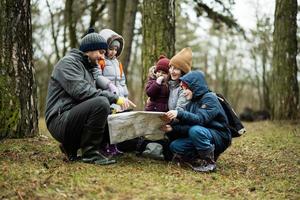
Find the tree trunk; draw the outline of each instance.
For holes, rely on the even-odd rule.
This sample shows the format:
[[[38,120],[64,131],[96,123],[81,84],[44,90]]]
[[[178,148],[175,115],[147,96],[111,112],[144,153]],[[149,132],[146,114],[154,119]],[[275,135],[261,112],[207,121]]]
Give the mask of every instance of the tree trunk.
[[[142,89],[147,80],[147,76],[149,68],[154,65],[158,58],[161,54],[165,54],[169,58],[174,55],[175,51],[175,0],[156,1],[143,1],[142,32],[143,37],[142,52]]]
[[[60,58],[58,46],[58,42],[57,38],[58,34],[57,35],[55,29],[55,25],[54,21],[55,21],[53,12],[52,11],[49,3],[48,0],[46,0],[46,2],[49,12],[50,16],[51,28],[51,32],[54,45],[54,47],[56,55],[56,59],[57,61],[61,59]]]
[[[115,30],[118,34],[122,34],[123,30],[124,19],[125,13],[125,9],[127,6],[127,0],[117,0],[117,9],[116,16],[117,18]]]
[[[116,24],[117,14],[117,0],[108,0],[108,15],[109,13],[108,22],[108,28],[113,29],[111,30],[116,30],[116,26],[117,22]]]
[[[76,20],[73,15],[73,5],[74,1],[72,0],[66,0],[65,5],[66,12],[67,16],[68,29],[69,33],[70,45],[71,48],[76,48],[77,46],[77,42],[76,31],[77,33],[76,27],[77,23]]]
[[[271,89],[272,97],[272,119],[293,119],[297,118],[298,110],[299,95],[299,91],[297,77],[297,65],[296,61],[297,49],[297,40],[296,35],[297,25],[296,21],[297,11],[297,0],[291,0],[287,1],[281,0],[276,0],[276,3],[273,39],[274,43],[273,53],[272,80],[272,91]]]
[[[100,15],[102,13],[106,6],[106,3],[102,3],[98,1],[100,0],[94,0],[91,5],[91,16],[90,23],[89,27],[95,27],[95,24],[98,19],[99,21]]]
[[[1,91],[0,100],[0,138],[9,137],[21,138],[24,137],[31,137],[38,134],[38,122],[37,99],[36,83],[34,75],[34,69],[32,61],[32,37],[31,14],[30,0],[2,0],[0,5],[1,11],[1,27],[0,31],[1,39],[1,70],[0,87]]]
[[[128,65],[130,61],[130,59],[132,44],[134,34],[134,30],[135,20],[137,10],[138,2],[135,0],[127,0],[127,2],[125,12],[123,28],[122,36],[123,36],[125,43],[124,49],[120,58],[121,61],[123,65],[124,73],[127,74],[128,74]]]
[[[262,53],[262,66],[263,70],[262,75],[262,79],[263,97],[263,110],[271,111],[270,110],[270,99],[269,97],[270,95],[268,81],[269,80],[267,71],[266,70],[267,57],[268,52],[266,48],[264,46]]]
[[[221,73],[222,73],[220,83],[221,81],[222,94],[226,97],[230,96],[229,95],[229,86],[228,69],[228,65],[227,58],[226,55],[223,59],[223,67]]]

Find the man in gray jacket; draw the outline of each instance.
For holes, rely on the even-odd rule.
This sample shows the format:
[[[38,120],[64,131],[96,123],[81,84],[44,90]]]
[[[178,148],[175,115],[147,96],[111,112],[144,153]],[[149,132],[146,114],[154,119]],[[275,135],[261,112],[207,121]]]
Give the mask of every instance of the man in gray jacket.
[[[110,104],[115,103],[120,105],[124,105],[124,100],[116,95],[109,92],[100,90],[95,87],[94,77],[91,72],[93,67],[97,67],[97,61],[105,54],[107,47],[106,41],[97,33],[92,29],[82,38],[79,49],[73,49],[55,65],[49,82],[46,106],[46,120],[47,128],[55,139],[61,143],[60,147],[67,156],[70,161],[78,160],[77,154],[77,150],[81,148],[82,154],[82,161],[87,163],[100,164],[108,164],[115,163],[115,160],[108,159],[99,152],[103,139],[105,133],[106,135],[105,127],[107,122],[107,118],[110,112]]]

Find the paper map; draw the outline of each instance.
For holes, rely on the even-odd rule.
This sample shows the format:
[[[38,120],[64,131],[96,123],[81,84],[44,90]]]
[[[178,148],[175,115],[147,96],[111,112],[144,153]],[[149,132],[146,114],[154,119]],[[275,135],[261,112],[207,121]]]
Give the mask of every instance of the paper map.
[[[164,132],[160,130],[160,127],[166,123],[159,118],[164,114],[164,112],[160,112],[138,111],[134,111],[130,112],[126,112],[117,114],[113,114],[108,116],[108,124],[109,128],[110,140],[111,144],[115,144],[131,139],[141,136],[148,136],[152,137],[156,139],[162,139],[164,136]]]

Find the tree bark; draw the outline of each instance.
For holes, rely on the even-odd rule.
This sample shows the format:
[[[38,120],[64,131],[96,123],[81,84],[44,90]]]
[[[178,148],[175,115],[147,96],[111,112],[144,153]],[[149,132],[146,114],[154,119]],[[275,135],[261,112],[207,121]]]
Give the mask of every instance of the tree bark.
[[[73,7],[74,1],[72,0],[66,0],[65,5],[66,12],[67,16],[68,29],[69,33],[70,45],[71,48],[76,48],[77,46],[77,41],[76,32],[77,32],[76,28],[77,24],[76,20],[73,15]]]
[[[110,27],[107,27],[113,30],[116,30],[116,26],[117,22],[116,24],[117,14],[117,0],[108,0],[108,16],[109,14],[108,21],[108,26]]]
[[[263,48],[262,53],[262,66],[263,70],[262,75],[262,79],[263,97],[263,108],[261,109],[265,110],[270,111],[270,100],[269,96],[270,96],[268,80],[269,80],[268,74],[266,68],[267,60],[268,56],[268,52],[266,48]]]
[[[142,51],[142,85],[143,89],[147,80],[147,76],[149,68],[154,65],[158,58],[161,54],[165,54],[169,58],[174,55],[175,51],[175,0],[171,0],[159,1],[150,0],[148,1],[143,1],[142,31],[143,38]]]
[[[127,0],[117,0],[117,9],[116,16],[117,18],[115,30],[118,34],[122,34],[123,30],[124,19],[125,13],[125,9],[127,6]]]
[[[38,120],[37,99],[36,82],[34,74],[34,67],[32,61],[32,37],[31,14],[30,0],[2,0],[0,6],[2,11],[1,14],[1,45],[4,49],[1,53],[1,70],[0,87],[1,91],[0,100],[0,138],[9,137],[21,138],[24,137],[31,137],[38,134]]]
[[[299,91],[297,77],[297,65],[296,61],[297,49],[297,40],[296,35],[297,25],[296,21],[297,13],[297,0],[292,0],[288,1],[282,0],[276,0],[276,3],[273,39],[274,43],[273,53],[272,80],[271,100],[272,102],[272,118],[277,120],[286,119],[296,119],[299,111],[298,105],[299,101]]]
[[[128,72],[128,67],[130,60],[132,45],[133,38],[134,34],[134,28],[136,15],[138,3],[136,0],[127,0],[124,19],[123,30],[122,35],[124,39],[125,45],[124,44],[124,49],[121,56],[120,55],[120,59],[123,65],[124,73],[127,74]]]

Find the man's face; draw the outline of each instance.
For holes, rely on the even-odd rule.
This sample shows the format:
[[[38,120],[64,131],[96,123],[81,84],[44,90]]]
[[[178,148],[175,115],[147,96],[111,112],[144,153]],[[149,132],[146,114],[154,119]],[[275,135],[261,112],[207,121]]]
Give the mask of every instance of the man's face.
[[[99,60],[101,59],[105,59],[105,56],[106,50],[101,49],[101,50],[90,51],[86,52],[87,57],[88,56],[91,63],[91,64],[96,65],[97,65]]]

